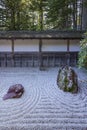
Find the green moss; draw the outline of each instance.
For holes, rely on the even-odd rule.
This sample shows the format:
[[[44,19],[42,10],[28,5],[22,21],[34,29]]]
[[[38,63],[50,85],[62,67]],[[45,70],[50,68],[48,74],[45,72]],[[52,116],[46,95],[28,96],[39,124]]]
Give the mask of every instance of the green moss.
[[[67,92],[67,87],[64,87],[64,91]]]
[[[58,87],[60,87],[60,89],[62,89],[63,91],[65,91],[65,92],[71,92],[71,93],[74,93],[77,92],[77,87],[78,87],[76,78],[77,78],[77,75],[75,74],[74,70],[70,68],[67,69],[67,68],[61,69],[59,71],[57,79]],[[71,77],[69,78],[69,74]],[[71,86],[69,87],[69,85]],[[70,82],[71,82],[71,83]],[[70,83],[70,84],[69,84]],[[70,84],[71,84],[71,85]]]

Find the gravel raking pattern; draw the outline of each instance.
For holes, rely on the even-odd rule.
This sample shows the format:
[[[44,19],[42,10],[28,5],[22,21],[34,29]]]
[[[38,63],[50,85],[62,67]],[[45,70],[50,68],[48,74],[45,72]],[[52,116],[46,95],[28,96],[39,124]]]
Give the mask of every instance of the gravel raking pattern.
[[[87,81],[86,83],[87,77],[87,73],[81,70],[75,68],[76,71],[78,75],[79,83],[79,90],[77,94],[72,94],[64,92],[58,88],[56,82],[58,70],[58,68],[51,68],[44,71],[41,71],[37,68],[0,68],[0,130],[87,130]],[[7,91],[10,86],[19,83],[23,85],[25,89],[25,91],[22,97],[18,99],[9,99],[4,101],[2,98]]]

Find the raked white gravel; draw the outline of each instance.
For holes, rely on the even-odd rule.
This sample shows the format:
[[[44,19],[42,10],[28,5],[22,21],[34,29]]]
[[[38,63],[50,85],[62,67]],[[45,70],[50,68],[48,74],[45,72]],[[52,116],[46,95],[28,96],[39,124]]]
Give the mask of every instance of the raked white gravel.
[[[0,68],[0,130],[87,130],[87,74],[84,70],[80,70],[76,68],[74,68],[76,72],[78,75],[79,86],[79,90],[77,94],[72,94],[64,92],[58,88],[58,87],[56,83],[58,68],[48,68],[44,71],[40,71],[39,68]],[[22,97],[18,99],[9,99],[4,101],[2,98],[7,91],[10,86],[18,83],[24,85],[25,91]]]

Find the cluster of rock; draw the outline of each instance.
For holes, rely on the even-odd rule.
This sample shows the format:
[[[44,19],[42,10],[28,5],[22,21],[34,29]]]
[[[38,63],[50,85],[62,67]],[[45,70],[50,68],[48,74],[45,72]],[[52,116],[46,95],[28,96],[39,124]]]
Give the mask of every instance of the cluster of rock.
[[[20,84],[16,84],[14,85],[13,85],[8,89],[7,94],[4,95],[3,100],[14,98],[20,98],[24,92],[24,87]]]
[[[77,75],[74,70],[70,67],[68,66],[64,66],[66,67],[61,67],[59,70],[57,78],[57,83],[58,87],[64,91],[68,92],[75,93],[78,91],[78,84]]]
[[[57,83],[58,87],[64,91],[68,92],[75,93],[78,91],[78,84],[77,75],[74,70],[70,67],[68,66],[64,66],[66,67],[61,67],[59,70],[57,78]],[[13,85],[8,89],[7,94],[4,95],[3,100],[14,98],[20,98],[24,92],[24,87],[20,84],[16,84],[14,85]]]

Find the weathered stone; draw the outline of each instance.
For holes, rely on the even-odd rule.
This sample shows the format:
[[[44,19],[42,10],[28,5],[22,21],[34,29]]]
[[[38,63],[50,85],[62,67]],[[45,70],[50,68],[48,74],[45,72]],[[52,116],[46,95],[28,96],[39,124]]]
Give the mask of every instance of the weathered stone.
[[[75,93],[78,91],[78,86],[77,75],[73,69],[71,67],[65,66],[66,67],[61,67],[59,70],[57,78],[57,83],[58,87],[64,91],[68,92]]]
[[[12,98],[20,98],[22,95],[24,91],[24,87],[20,84],[16,84],[14,85],[13,85],[8,89],[7,94],[4,95],[3,100],[9,99]]]

